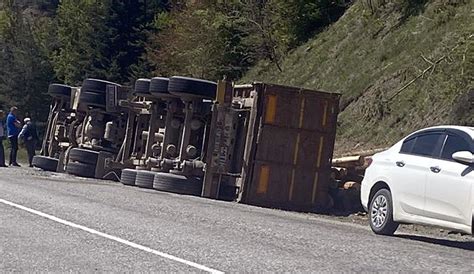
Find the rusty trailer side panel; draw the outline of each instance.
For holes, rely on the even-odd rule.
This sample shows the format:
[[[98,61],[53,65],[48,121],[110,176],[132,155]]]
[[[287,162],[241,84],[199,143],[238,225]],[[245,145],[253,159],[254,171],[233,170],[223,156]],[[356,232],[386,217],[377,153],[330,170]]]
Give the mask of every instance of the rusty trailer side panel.
[[[328,187],[332,157],[334,146],[337,116],[339,111],[339,94],[267,84],[254,84],[257,95],[257,110],[254,116],[254,129],[249,129],[247,140],[248,145],[244,160],[247,164],[247,175],[243,178],[242,202],[260,206],[302,211],[322,211],[328,204]]]

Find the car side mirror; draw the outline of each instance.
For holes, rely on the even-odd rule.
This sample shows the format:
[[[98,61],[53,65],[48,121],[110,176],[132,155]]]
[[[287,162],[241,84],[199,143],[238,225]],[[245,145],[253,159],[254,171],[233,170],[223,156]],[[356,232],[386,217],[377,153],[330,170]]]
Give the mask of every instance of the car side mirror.
[[[471,152],[467,151],[460,151],[452,154],[452,158],[456,161],[460,163],[469,165],[474,164],[474,156]]]

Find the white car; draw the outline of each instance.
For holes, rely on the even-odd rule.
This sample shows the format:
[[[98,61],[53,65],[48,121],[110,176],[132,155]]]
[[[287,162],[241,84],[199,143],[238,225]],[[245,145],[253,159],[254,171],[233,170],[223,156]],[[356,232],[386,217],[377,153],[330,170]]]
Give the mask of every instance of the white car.
[[[473,235],[474,218],[474,127],[450,126],[438,126],[417,131],[408,136],[384,152],[375,154],[369,162],[361,187],[361,203],[369,215],[370,226],[376,234],[389,235],[393,234],[401,223],[432,225]]]

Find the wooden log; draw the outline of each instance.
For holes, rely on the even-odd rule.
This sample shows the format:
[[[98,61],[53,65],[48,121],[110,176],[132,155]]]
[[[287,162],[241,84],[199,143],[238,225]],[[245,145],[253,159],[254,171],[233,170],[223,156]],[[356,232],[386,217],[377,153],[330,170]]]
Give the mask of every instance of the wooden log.
[[[384,147],[386,148],[381,148],[366,150],[359,151],[347,153],[342,154],[341,157],[341,158],[351,156],[357,155],[358,156],[370,156],[375,154],[386,150],[390,148],[388,147]]]
[[[353,167],[362,166],[364,165],[364,156],[358,155],[354,156],[348,156],[340,158],[337,158],[332,160],[332,166],[336,167],[349,168]]]

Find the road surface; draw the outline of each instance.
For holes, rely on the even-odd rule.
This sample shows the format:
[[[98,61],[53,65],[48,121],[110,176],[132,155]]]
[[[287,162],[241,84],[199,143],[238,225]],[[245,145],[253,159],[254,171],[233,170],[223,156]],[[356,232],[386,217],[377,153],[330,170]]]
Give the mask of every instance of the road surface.
[[[303,214],[255,207],[188,196],[183,196],[126,186],[112,182],[78,178],[63,174],[48,173],[25,168],[0,169],[0,272],[63,272],[67,271],[80,272],[100,271],[127,272],[131,271],[150,272],[301,272],[334,271],[427,271],[447,272],[474,271],[474,239],[457,240],[402,234],[392,237],[375,236],[366,226],[336,221],[312,214]]]

